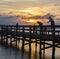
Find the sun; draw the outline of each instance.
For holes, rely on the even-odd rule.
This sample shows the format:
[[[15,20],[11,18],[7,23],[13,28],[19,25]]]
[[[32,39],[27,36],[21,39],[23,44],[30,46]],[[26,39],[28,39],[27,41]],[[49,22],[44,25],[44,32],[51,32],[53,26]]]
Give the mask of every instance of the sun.
[[[25,22],[29,24],[35,24],[40,20],[34,19],[27,19],[22,22]]]
[[[29,20],[27,21],[33,23],[35,22],[35,21],[31,19]]]

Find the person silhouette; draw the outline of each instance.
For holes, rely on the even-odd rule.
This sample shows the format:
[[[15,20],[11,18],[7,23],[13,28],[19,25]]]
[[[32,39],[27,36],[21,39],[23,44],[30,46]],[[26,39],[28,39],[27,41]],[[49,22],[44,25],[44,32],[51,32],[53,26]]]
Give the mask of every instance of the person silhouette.
[[[19,24],[17,22],[16,25],[16,29],[18,29]]]
[[[43,27],[42,29],[42,25],[44,24],[38,21],[37,23],[39,24],[40,30],[41,31],[40,34],[42,34]]]
[[[20,24],[16,23],[16,27],[17,26]]]
[[[38,21],[37,23],[40,25],[38,26],[42,26],[44,24]]]
[[[56,40],[55,35],[55,24],[54,20],[50,15],[49,17],[49,22],[51,23],[52,35],[53,36],[52,43],[53,47],[52,48],[52,59],[55,59],[55,42],[56,42],[55,38]]]
[[[49,21],[47,22],[50,22],[52,29],[55,25],[55,24],[54,20],[50,15],[49,17]]]

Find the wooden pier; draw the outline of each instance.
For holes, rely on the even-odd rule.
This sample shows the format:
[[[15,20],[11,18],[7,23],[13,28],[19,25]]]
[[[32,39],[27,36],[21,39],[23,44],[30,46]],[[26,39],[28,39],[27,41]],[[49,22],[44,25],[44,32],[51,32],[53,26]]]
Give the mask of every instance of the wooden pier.
[[[29,45],[29,59],[31,59],[31,47],[32,49],[31,44],[34,43],[35,43],[35,59],[37,59],[36,53],[37,51],[37,44],[41,45],[38,47],[40,48],[39,53],[39,59],[44,59],[45,49],[52,48],[52,53],[50,54],[52,54],[52,58],[50,59],[55,59],[55,48],[53,51],[53,48],[57,47],[60,48],[59,44],[60,46],[60,25],[55,25],[55,26],[54,30],[55,28],[54,32],[50,25],[37,26],[36,24],[36,26],[28,25],[21,25],[15,24],[17,25],[0,25],[0,43],[2,43],[6,45],[10,44],[8,45],[12,46],[13,44],[11,43],[15,42],[15,47],[18,48],[19,47],[18,44],[19,44],[18,41],[19,43],[22,39],[22,59],[24,59],[24,53],[23,55],[24,51],[24,47],[25,45]],[[50,40],[52,43],[49,43]],[[47,45],[48,45],[48,47],[44,46]],[[10,43],[7,42],[10,41]],[[29,43],[24,43],[27,42]],[[10,40],[9,41],[9,39],[10,39]],[[43,46],[43,47],[42,48],[42,46]]]

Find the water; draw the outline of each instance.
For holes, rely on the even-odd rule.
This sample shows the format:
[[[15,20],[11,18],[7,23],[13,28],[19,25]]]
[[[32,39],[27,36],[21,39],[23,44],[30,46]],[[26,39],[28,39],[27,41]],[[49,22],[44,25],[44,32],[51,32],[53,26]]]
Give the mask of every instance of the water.
[[[22,59],[21,52],[21,50],[17,50],[14,48],[10,47],[6,47],[0,44],[0,59]],[[45,59],[51,59],[52,53],[52,48],[48,48],[50,49],[46,49],[45,54]],[[28,45],[25,46],[25,51],[27,52],[24,52],[24,59],[29,59],[28,49]],[[56,58],[56,59],[60,59],[60,49],[58,48],[56,48],[56,56],[55,54]],[[32,49],[31,47],[32,51],[32,59],[34,59],[35,55],[34,57],[35,53],[34,55],[35,48],[35,44],[32,44]],[[37,51],[37,59],[39,59],[38,56],[39,58],[38,53],[39,51]],[[38,44],[37,50],[39,50],[39,46]],[[21,49],[20,43],[19,46]]]
[[[3,47],[5,46],[0,45],[0,59],[22,59],[21,56],[21,51],[19,51],[13,48]],[[24,59],[28,59],[28,57],[27,53],[24,53],[25,57],[24,55]]]

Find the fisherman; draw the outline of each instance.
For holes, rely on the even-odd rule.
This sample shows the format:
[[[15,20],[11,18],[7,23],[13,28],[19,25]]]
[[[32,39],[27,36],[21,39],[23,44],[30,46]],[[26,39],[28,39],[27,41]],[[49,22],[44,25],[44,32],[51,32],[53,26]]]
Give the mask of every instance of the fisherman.
[[[34,23],[33,32],[34,33],[36,33],[36,28]]]
[[[44,24],[38,21],[37,23],[38,23],[40,27],[40,32],[41,30],[40,34],[42,34],[43,27],[42,29],[42,25]]]
[[[38,21],[37,23],[39,24],[41,31],[42,29],[42,25],[44,24]]]
[[[42,26],[44,24],[38,21],[37,23],[40,25],[38,26]]]
[[[16,25],[16,31],[18,28],[19,24],[17,22]]]
[[[56,43],[55,38],[56,40],[55,35],[55,24],[54,20],[50,15],[49,17],[49,21],[51,24],[52,34],[53,38],[52,45],[53,45],[52,50],[52,59],[55,59],[55,41]]]
[[[16,23],[16,27],[17,26],[20,24]]]
[[[47,21],[51,23],[51,27],[52,29],[55,25],[54,20],[50,15],[49,17],[49,21]]]

